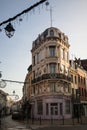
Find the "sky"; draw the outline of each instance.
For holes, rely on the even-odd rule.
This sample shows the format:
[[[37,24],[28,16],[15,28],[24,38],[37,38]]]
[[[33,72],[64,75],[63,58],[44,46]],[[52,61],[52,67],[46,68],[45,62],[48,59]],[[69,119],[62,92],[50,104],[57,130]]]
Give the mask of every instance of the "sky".
[[[83,59],[87,59],[86,51],[87,47],[87,0],[48,0],[49,4],[47,7],[45,3],[44,3],[38,6],[32,10],[27,13],[22,15],[13,21],[11,22],[13,26],[15,29],[15,33],[13,37],[9,38],[6,36],[4,28],[5,28],[7,24],[5,24],[2,26],[0,26],[1,31],[0,32],[0,70],[2,73],[2,79],[25,82],[24,81],[27,73],[27,69],[32,63],[32,54],[31,56],[32,43],[37,37],[40,34],[46,29],[50,27],[51,25],[50,12],[50,8],[52,8],[52,26],[57,28],[59,29],[68,36],[69,40],[70,48],[69,53],[70,51],[70,58],[74,58],[75,57]],[[11,18],[36,3],[40,1],[41,0],[0,0],[0,23],[10,18]],[[15,92],[19,97],[20,100],[24,94],[22,92],[23,84],[14,83],[8,82],[6,82],[6,87],[4,88],[0,88],[1,89],[7,93],[12,94],[15,89]],[[22,21],[19,20],[22,19]]]

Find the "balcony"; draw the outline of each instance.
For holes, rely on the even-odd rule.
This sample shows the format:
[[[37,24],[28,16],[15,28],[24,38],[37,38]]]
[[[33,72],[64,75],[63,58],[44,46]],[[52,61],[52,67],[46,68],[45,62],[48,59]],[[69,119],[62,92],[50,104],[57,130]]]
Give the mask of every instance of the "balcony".
[[[40,82],[40,81],[48,79],[49,80],[53,79],[57,80],[61,80],[65,82],[71,82],[71,78],[70,77],[65,75],[66,74],[55,73],[49,74],[51,73],[47,74],[44,74],[41,76],[32,80],[32,84],[35,83]]]

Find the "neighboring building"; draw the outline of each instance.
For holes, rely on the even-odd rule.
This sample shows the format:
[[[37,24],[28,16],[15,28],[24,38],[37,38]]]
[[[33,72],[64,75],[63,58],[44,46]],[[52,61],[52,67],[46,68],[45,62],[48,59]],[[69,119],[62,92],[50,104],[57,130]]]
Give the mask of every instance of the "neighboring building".
[[[32,91],[31,100],[33,115],[31,115],[38,119],[41,115],[41,118],[46,119],[54,118],[55,119],[60,119],[64,117],[65,118],[69,118],[72,116],[71,95],[71,80],[69,72],[69,48],[70,46],[68,41],[68,37],[58,29],[53,27],[51,27],[47,29],[40,35],[38,37],[33,43],[31,53],[32,51]]]
[[[0,91],[0,111],[2,111],[2,115],[3,115],[7,112],[5,111],[6,109],[7,97],[8,94],[1,90]]]
[[[78,85],[79,95],[80,101],[79,99],[80,103],[80,112],[79,112],[83,117],[83,115],[87,116],[87,91],[86,86],[87,88],[86,84],[87,86],[86,81],[86,77],[87,73],[83,68],[79,67],[78,67],[77,71],[78,75]]]
[[[72,101],[73,111],[73,115],[74,117],[83,116],[87,116],[87,83],[86,79],[87,75],[87,71],[85,70],[81,64],[81,61],[79,57],[79,59],[75,58],[75,60],[71,60],[70,63],[70,67],[71,79],[72,95]]]
[[[87,72],[87,59],[80,60],[81,62],[81,66],[83,66],[83,67]]]
[[[77,98],[76,94],[77,96],[78,84],[78,76],[76,62],[75,64],[74,60],[70,60],[70,69],[71,81],[72,95],[72,115],[73,117],[77,117],[77,112],[76,105],[78,105],[78,103],[76,99]]]
[[[6,104],[5,109],[6,107],[6,113],[4,114],[8,115],[11,114],[11,109],[13,102],[12,98],[9,96],[9,93],[6,98]]]
[[[25,99],[30,100],[31,94],[31,88],[32,74],[32,65],[30,65],[28,69],[27,68],[28,72],[27,74],[24,82],[25,82],[23,88],[23,101],[27,100]]]

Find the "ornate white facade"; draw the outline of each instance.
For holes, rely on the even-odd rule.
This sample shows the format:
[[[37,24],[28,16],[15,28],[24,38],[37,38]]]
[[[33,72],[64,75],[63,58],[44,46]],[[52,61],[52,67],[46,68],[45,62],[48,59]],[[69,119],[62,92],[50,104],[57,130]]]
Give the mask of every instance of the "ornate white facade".
[[[31,53],[32,51],[32,79],[31,96],[31,100],[33,115],[36,119],[37,118],[41,116],[41,118],[46,119],[50,119],[51,117],[55,119],[59,119],[63,117],[68,118],[70,118],[72,114],[71,105],[71,89],[70,80],[71,80],[69,72],[69,48],[70,46],[68,42],[68,37],[58,29],[53,27],[51,27],[47,29],[40,35],[39,35],[35,41],[33,41],[32,48]]]

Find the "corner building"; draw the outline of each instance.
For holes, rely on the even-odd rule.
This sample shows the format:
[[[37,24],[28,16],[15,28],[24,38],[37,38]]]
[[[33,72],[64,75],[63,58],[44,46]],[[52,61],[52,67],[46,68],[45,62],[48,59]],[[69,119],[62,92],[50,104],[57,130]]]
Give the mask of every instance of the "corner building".
[[[69,72],[69,48],[70,46],[68,42],[68,37],[62,32],[58,29],[54,27],[49,27],[51,28],[46,29],[42,34],[38,35],[37,39],[32,43],[32,51],[31,49],[32,55],[32,79],[31,96],[30,98],[32,106],[32,116],[34,116],[34,118],[38,118],[40,117],[43,119],[52,119],[50,118],[57,119],[66,118],[70,118],[72,114],[71,91],[71,80]]]

